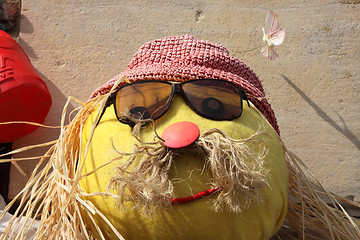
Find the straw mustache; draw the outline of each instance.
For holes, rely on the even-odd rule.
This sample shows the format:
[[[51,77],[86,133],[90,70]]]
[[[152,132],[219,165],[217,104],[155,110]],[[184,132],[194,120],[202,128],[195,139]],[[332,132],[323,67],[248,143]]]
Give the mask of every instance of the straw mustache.
[[[174,163],[175,156],[179,156],[183,152],[190,152],[204,157],[205,161],[203,169],[208,170],[212,177],[207,184],[216,189],[220,189],[212,205],[216,211],[226,208],[234,212],[240,212],[250,204],[253,200],[262,201],[261,189],[267,185],[267,175],[268,171],[264,166],[264,158],[266,154],[266,149],[264,143],[260,140],[259,135],[265,135],[260,131],[246,139],[237,140],[231,138],[219,129],[210,129],[201,134],[196,142],[190,146],[179,150],[173,149],[169,149],[162,144],[160,140],[154,144],[135,144],[133,153],[125,153],[117,151],[119,155],[117,159],[122,160],[122,164],[117,167],[115,175],[110,181],[108,188],[114,190],[119,197],[119,205],[124,206],[124,201],[134,201],[138,207],[166,207],[171,205],[171,198],[174,198],[174,189],[173,182],[169,177],[169,172]]]

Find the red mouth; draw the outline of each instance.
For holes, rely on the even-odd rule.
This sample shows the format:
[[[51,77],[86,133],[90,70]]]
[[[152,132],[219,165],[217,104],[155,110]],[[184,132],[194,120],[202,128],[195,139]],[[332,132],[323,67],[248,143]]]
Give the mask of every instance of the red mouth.
[[[207,190],[196,194],[188,197],[182,198],[172,198],[171,201],[174,204],[185,203],[193,201],[199,199],[209,196],[214,193],[220,190],[220,188],[211,188]]]

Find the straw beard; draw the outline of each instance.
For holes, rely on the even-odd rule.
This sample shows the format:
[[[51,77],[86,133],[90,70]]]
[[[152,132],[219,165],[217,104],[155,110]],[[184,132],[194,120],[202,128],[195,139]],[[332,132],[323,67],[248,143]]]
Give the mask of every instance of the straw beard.
[[[184,152],[191,152],[204,157],[205,161],[203,169],[208,169],[212,177],[209,183],[213,189],[220,189],[216,192],[217,196],[213,201],[213,207],[216,212],[225,208],[234,212],[241,212],[255,200],[262,201],[262,190],[267,184],[267,177],[268,171],[264,166],[264,158],[266,154],[266,148],[262,140],[260,140],[259,135],[265,135],[261,131],[246,139],[236,140],[229,137],[219,129],[210,129],[201,134],[195,143],[187,147],[179,149],[170,149],[164,146],[160,140],[155,143],[149,144],[142,142],[140,144],[134,144],[134,149],[133,153],[125,153],[117,151],[119,155],[117,159],[122,159],[122,163],[115,171],[115,175],[111,179],[108,188],[115,191],[119,199],[118,206],[124,206],[125,201],[133,201],[135,206],[148,210],[160,207],[168,207],[172,205],[171,199],[174,198],[173,193],[174,188],[172,180],[168,176],[169,171],[173,164],[174,158],[180,155]]]

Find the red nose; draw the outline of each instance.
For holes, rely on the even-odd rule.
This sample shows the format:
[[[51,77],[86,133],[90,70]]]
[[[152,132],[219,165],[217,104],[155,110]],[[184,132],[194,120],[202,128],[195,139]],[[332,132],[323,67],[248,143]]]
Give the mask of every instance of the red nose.
[[[190,145],[196,141],[199,136],[200,132],[199,128],[196,124],[191,122],[184,121],[182,122],[178,122],[171,125],[166,128],[163,133],[161,137],[165,140],[164,145],[170,148],[181,148]]]

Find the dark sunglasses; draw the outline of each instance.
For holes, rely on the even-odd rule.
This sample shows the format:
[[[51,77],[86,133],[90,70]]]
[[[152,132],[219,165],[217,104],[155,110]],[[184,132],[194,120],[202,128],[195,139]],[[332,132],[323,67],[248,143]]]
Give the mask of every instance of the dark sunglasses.
[[[134,122],[129,119],[129,116],[134,119],[139,119],[143,120],[150,119],[156,120],[165,114],[169,108],[175,93],[180,93],[189,107],[200,116],[214,120],[232,120],[238,118],[242,114],[243,106],[242,100],[248,100],[244,89],[228,81],[216,79],[198,79],[181,82],[170,82],[154,80],[148,80],[131,83],[123,86],[110,95],[109,99],[100,117],[99,122],[107,107],[113,103],[117,119],[121,122],[133,126]]]

